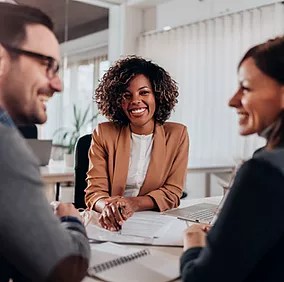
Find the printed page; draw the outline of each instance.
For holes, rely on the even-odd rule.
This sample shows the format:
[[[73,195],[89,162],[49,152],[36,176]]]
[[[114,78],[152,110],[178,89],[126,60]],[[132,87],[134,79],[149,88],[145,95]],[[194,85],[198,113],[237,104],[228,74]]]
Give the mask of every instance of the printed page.
[[[124,235],[120,233],[120,231],[117,232],[109,231],[98,226],[94,224],[89,224],[86,228],[88,237],[92,243],[92,240],[97,241],[104,242],[106,241],[120,243],[125,243],[142,244],[151,245],[153,241],[153,239],[152,238],[148,238],[129,235]]]
[[[151,239],[158,238],[164,236],[171,223],[173,220],[173,218],[153,212],[149,211],[145,211],[143,212],[137,212],[124,223],[122,227],[121,234],[126,235],[139,236],[147,238],[153,238]]]
[[[160,238],[164,237],[168,230],[172,226],[172,222],[176,220],[172,217],[166,216],[157,212],[147,211],[145,212],[137,212],[122,225],[122,230],[115,232],[106,230],[102,228],[94,221],[86,227],[88,236],[91,239],[99,241],[107,241],[119,243],[125,243],[146,244],[151,245],[154,239]]]

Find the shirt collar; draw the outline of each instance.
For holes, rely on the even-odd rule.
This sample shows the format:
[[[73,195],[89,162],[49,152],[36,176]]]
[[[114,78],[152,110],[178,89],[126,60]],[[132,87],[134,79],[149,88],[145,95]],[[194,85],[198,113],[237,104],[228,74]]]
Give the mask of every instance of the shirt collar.
[[[0,123],[8,127],[15,127],[15,125],[11,117],[10,116],[6,111],[1,108],[0,109]]]

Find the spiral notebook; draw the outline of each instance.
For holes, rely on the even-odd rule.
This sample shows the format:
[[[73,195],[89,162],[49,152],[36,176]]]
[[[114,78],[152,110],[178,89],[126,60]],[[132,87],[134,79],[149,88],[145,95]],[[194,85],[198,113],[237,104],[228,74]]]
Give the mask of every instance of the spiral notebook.
[[[179,256],[172,255],[164,252],[145,248],[143,249],[138,249],[108,242],[92,246],[92,253],[94,254],[91,260],[90,267],[88,271],[88,276],[96,279],[98,278],[110,282],[155,282],[162,282],[173,281],[179,277]]]

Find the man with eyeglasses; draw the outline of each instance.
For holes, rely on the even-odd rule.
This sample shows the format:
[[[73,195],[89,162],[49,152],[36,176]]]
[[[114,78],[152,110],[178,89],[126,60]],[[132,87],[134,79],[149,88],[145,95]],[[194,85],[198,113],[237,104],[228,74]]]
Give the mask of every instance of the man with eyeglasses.
[[[46,109],[46,103],[56,92],[60,92],[62,88],[60,79],[58,75],[59,63],[59,46],[53,32],[53,25],[49,17],[37,9],[31,7],[0,3],[0,243],[0,281],[7,281],[11,279],[15,282],[26,281],[80,281],[85,275],[88,265],[90,250],[86,233],[78,212],[71,204],[59,204],[54,214],[44,195],[42,182],[37,161],[15,127],[15,123],[43,123],[47,120]]]

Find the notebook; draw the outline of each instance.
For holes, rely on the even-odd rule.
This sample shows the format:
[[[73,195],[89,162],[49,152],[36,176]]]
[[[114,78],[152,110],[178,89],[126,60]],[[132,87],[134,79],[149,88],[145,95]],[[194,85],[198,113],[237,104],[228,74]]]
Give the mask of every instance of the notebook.
[[[37,158],[38,158],[40,166],[44,166],[48,165],[50,158],[52,146],[52,140],[48,140],[30,139],[26,139],[27,144],[28,144],[34,153]]]
[[[108,242],[106,243],[92,245],[92,252],[93,254],[87,276],[97,279],[101,279],[105,281],[114,282],[164,282],[171,281],[179,277],[179,256],[173,255],[163,252],[146,248],[141,249],[120,245]]]

